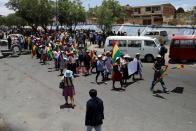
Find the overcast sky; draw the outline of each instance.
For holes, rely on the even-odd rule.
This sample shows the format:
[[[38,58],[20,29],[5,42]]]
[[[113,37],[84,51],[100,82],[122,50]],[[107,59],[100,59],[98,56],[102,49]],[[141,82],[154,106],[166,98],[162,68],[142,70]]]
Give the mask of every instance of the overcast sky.
[[[165,3],[169,3],[173,4],[176,8],[181,7],[183,7],[185,9],[190,9],[194,6],[196,6],[196,4],[195,0],[118,0],[122,5],[126,5],[128,4],[134,6],[143,5],[160,4]],[[100,5],[102,1],[103,0],[81,0],[86,9],[90,8],[88,7],[93,7],[97,5]],[[9,13],[13,13],[13,11],[12,10],[8,10],[5,6],[5,2],[6,3],[9,1],[7,0],[0,0],[0,15],[8,15]]]

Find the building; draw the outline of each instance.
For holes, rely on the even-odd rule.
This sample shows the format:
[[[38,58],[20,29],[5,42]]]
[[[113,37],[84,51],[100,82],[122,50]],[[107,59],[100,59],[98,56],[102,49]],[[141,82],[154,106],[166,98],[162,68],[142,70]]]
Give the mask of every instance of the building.
[[[125,11],[130,13],[126,14],[129,16],[125,21],[126,22],[134,24],[151,25],[157,25],[164,24],[168,24],[168,22],[172,19],[173,19],[175,12],[176,9],[175,8],[172,4],[168,3],[167,4],[155,5],[141,6],[131,7],[127,7],[130,5],[125,6]]]

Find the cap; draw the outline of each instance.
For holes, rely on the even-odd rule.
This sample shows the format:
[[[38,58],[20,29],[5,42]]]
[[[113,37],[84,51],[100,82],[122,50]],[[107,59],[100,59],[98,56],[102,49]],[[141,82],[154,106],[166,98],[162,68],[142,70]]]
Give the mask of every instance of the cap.
[[[131,57],[127,54],[123,57],[125,58],[129,58]]]
[[[161,58],[161,55],[157,55],[156,58]]]
[[[116,57],[116,61],[120,59],[120,57]]]
[[[101,58],[102,56],[103,55],[98,55],[98,58]]]

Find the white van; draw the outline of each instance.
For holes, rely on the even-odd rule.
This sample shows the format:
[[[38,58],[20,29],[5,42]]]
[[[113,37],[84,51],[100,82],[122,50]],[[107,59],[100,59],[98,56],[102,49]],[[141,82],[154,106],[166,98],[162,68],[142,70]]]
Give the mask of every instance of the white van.
[[[140,53],[141,54],[140,57],[141,59],[145,59],[148,62],[152,62],[154,59],[159,53],[160,45],[159,41],[155,38],[153,38],[145,36],[110,36],[109,38],[108,36],[105,42],[105,46],[104,49],[105,51],[109,51],[112,50],[112,42],[115,41],[118,46],[120,50],[123,54],[128,54],[133,58],[135,57],[136,53]]]

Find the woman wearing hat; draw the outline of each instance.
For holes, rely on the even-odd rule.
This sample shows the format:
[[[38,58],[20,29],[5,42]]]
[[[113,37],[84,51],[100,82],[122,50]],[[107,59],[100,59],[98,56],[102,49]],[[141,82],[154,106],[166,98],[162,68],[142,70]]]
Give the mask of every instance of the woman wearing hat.
[[[115,83],[116,81],[120,81],[121,89],[123,84],[122,81],[122,75],[120,71],[120,67],[121,69],[120,64],[120,57],[118,57],[117,56],[116,61],[113,65],[112,82],[113,80],[113,89],[115,89]]]
[[[106,79],[109,79],[109,76],[112,72],[112,61],[111,54],[108,50],[106,53],[105,65],[106,67],[106,77],[105,75]]]
[[[127,84],[127,79],[129,78],[128,71],[128,64],[130,57],[127,53],[124,57],[124,62],[122,64],[123,80],[123,84]]]
[[[74,108],[75,104],[74,103],[74,99],[75,91],[73,82],[72,78],[73,76],[73,72],[69,70],[66,70],[64,73],[64,75],[62,79],[63,83],[64,81],[63,95],[65,98],[65,103],[66,105],[70,104],[68,102],[68,97],[70,97],[70,101],[71,101],[72,108]]]

